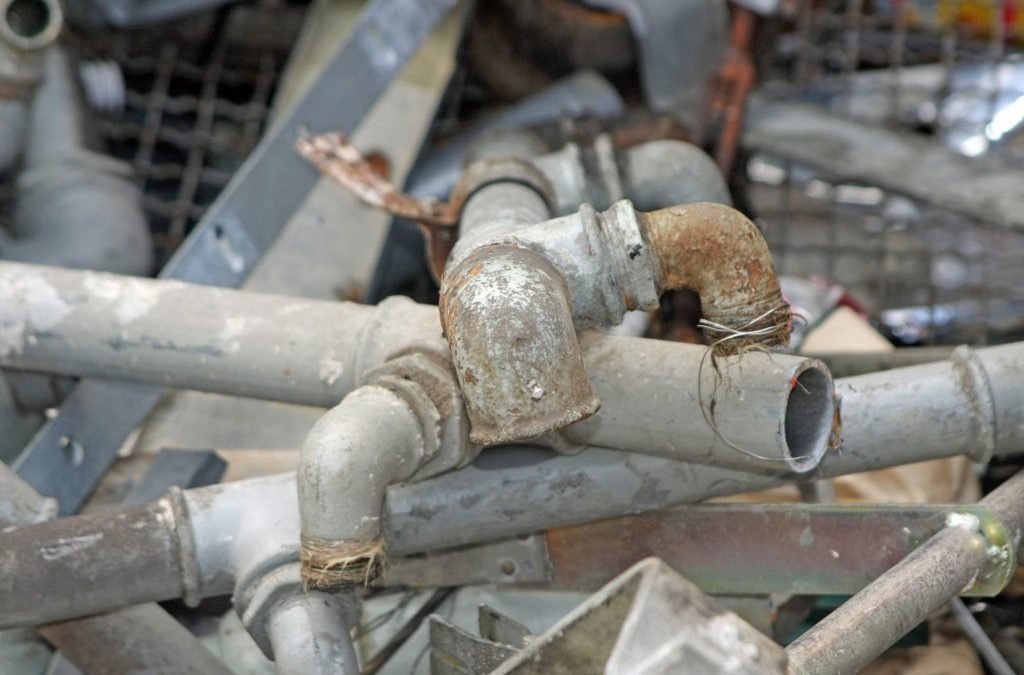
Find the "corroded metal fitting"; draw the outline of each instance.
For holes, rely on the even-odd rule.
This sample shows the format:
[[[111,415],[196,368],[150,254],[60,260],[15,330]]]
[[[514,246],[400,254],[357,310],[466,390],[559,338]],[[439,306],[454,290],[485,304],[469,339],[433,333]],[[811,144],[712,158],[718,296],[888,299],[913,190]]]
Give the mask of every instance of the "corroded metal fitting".
[[[481,248],[449,268],[440,302],[441,319],[472,423],[470,439],[476,444],[493,445],[529,439],[591,416],[600,406],[587,377],[573,319],[568,290],[562,275],[542,254],[514,245],[495,245]]]

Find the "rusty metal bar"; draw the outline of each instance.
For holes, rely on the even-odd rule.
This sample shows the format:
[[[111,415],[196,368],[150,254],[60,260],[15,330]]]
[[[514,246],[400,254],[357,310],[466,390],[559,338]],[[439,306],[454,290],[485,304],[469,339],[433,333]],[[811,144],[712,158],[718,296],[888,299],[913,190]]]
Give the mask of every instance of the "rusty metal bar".
[[[947,526],[890,570],[880,577],[787,647],[791,672],[797,675],[809,675],[821,673],[856,673],[905,634],[985,574],[989,565],[1003,554],[1000,544],[1017,548],[1024,523],[1024,472],[1020,472],[980,502],[1002,519],[1008,538],[1002,542],[976,518],[953,514],[947,520]]]
[[[661,558],[708,594],[759,594],[788,593],[814,595],[852,595],[886,572],[945,526],[949,513],[971,514],[993,538],[1005,539],[1002,525],[990,509],[977,505],[863,505],[732,504],[728,505],[699,505],[548,531],[546,538],[552,572],[551,587],[594,591],[624,569],[650,555]],[[963,593],[969,596],[992,596],[1000,592],[1013,572],[1013,555],[1009,553],[997,571],[980,578]]]

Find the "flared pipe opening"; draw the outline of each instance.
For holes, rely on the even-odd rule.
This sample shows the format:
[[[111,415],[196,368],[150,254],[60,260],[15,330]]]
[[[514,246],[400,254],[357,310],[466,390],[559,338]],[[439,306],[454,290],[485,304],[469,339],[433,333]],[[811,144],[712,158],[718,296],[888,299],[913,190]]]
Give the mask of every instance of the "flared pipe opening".
[[[24,50],[34,50],[43,48],[53,42],[57,37],[61,29],[63,20],[61,9],[56,0],[0,0],[0,36],[17,48]]]
[[[828,370],[811,364],[791,378],[783,425],[784,439],[787,461],[795,472],[804,473],[817,467],[828,448],[836,417],[833,382]]]

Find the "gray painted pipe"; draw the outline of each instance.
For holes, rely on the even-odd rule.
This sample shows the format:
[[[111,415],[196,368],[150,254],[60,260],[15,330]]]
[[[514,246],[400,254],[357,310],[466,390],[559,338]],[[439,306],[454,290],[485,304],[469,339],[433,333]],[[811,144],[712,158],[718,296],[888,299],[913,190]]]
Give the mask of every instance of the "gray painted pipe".
[[[441,338],[436,309],[395,297],[376,307],[275,297],[230,290],[5,263],[0,263],[0,365],[80,376],[99,376],[331,407],[361,383],[360,374],[382,363],[388,355],[420,341]],[[1002,457],[1023,447],[1018,371],[1024,361],[1020,344],[964,352],[953,360],[839,380],[836,385],[843,400],[843,453],[827,455],[822,473],[834,475],[912,461],[968,453],[984,460],[990,449]],[[679,381],[651,377],[667,365],[689,362],[683,353],[696,353],[699,348],[634,339],[588,337],[586,353],[615,344],[617,359],[588,357],[587,367],[605,406],[600,418],[615,418],[617,410],[633,409],[645,415],[654,414],[659,398],[678,392]],[[671,435],[693,421],[687,416],[666,419],[661,411],[648,433]],[[658,381],[660,385],[629,389],[620,383]],[[891,413],[901,409],[898,421]]]
[[[96,614],[131,605],[176,598],[182,595],[182,557],[174,530],[174,515],[167,502],[120,509],[115,517],[102,513],[72,517],[20,528],[0,534],[4,544],[0,548],[0,594],[3,611],[0,615],[0,628],[36,625]]]
[[[362,383],[362,373],[383,363],[388,356],[418,343],[441,339],[437,309],[396,297],[376,307],[271,296],[202,286],[0,262],[0,365],[65,374],[127,379],[162,385],[330,407]],[[721,463],[772,471],[809,469],[821,458],[833,415],[828,372],[811,359],[783,355],[717,359],[724,377],[703,361],[706,350],[696,346],[594,335],[584,338],[581,366],[605,406],[595,419],[568,432],[576,444],[603,445],[700,462]],[[557,324],[546,332],[549,337],[561,325],[562,339],[545,343],[554,351],[514,360],[522,390],[501,390],[507,380],[490,371],[524,349],[499,349],[502,337],[548,321],[537,318],[537,297],[521,303],[501,323],[481,325],[477,333],[495,338],[482,346],[495,354],[474,376],[480,387],[493,387],[493,398],[516,395],[523,406],[546,406],[552,417],[564,414],[563,404],[581,388],[569,378],[562,354],[579,346],[573,326]],[[502,264],[502,257],[491,254],[480,266]],[[558,294],[534,293],[541,299],[559,299]],[[701,400],[694,384],[702,382]],[[646,382],[638,393],[633,384]],[[562,417],[558,426],[574,420]]]
[[[712,202],[731,205],[731,199],[726,182],[714,160],[696,146],[676,140],[660,140],[642,144],[631,148],[624,153],[624,160],[620,166],[625,194],[637,209],[648,211],[676,205],[703,202]]]
[[[42,77],[42,63],[46,50],[57,38],[64,22],[60,6],[55,0],[0,0],[0,90],[6,90],[0,96],[0,173],[9,170],[24,150],[29,117],[28,110],[33,91]]]
[[[332,590],[371,580],[378,574],[382,560],[381,515],[386,487],[413,476],[423,460],[425,449],[422,424],[409,404],[398,394],[381,386],[365,385],[344,398],[341,404],[327,412],[311,430],[302,449],[298,471],[298,493],[301,521],[302,576],[307,587]]]
[[[300,593],[282,601],[273,608],[267,623],[267,629],[278,673],[282,675],[359,675],[359,665],[348,629],[345,623],[342,602],[337,595],[316,591]]]
[[[173,669],[198,675],[226,675],[229,671],[214,655],[200,645],[194,636],[157,604],[147,604],[39,627],[40,633],[78,667],[90,675],[119,675],[123,673]],[[57,515],[55,500],[41,496],[5,465],[0,462],[0,530],[10,526],[27,525],[52,519]]]
[[[26,165],[18,179],[18,194],[12,221],[12,238],[0,242],[0,257],[11,260],[142,275],[150,274],[151,244],[148,225],[141,206],[141,196],[126,165],[86,149],[83,136],[81,104],[66,57],[61,50],[54,48],[46,53],[45,78],[33,103],[26,150]]]
[[[167,498],[146,507],[155,513],[179,511],[179,516],[148,521],[152,551],[126,561],[118,546],[98,546],[39,572],[38,554],[67,540],[66,532],[96,531],[101,520],[112,534],[108,541],[118,541],[136,518],[132,510],[75,517],[0,534],[0,605],[15,607],[16,614],[0,616],[0,629],[76,617],[87,611],[108,611],[123,605],[182,596],[194,603],[206,597],[229,594],[258,580],[268,569],[298,559],[300,525],[295,473],[273,476],[185,491],[179,501]],[[419,482],[388,487],[381,527],[389,555],[400,556],[474,544],[777,486],[788,479],[594,448],[567,457],[529,446],[489,450],[463,469]],[[850,461],[825,460],[816,475],[823,477],[932,459],[928,446],[911,445],[883,449],[881,462],[861,455]],[[1024,501],[997,490],[985,502],[1007,526],[1018,547],[1024,527]],[[63,579],[52,574],[67,575],[69,587],[81,596],[78,602],[49,601],[50,594],[70,592]],[[136,580],[147,575],[150,583],[126,597],[121,579]],[[105,560],[116,567],[114,575],[95,575],[96,566]],[[90,585],[82,586],[83,569],[94,571]]]
[[[464,469],[415,484],[395,486],[389,489],[385,513],[395,552],[425,550],[442,539],[446,547],[539,531],[560,524],[576,524],[779,486],[791,480],[784,476],[765,475],[592,448],[574,456],[558,456],[536,449],[488,451]],[[826,454],[818,469],[803,478],[827,478],[964,454],[977,458],[1015,456],[1024,449],[1024,394],[1020,373],[1024,371],[1024,342],[976,350],[959,347],[962,362],[972,363],[969,379],[954,360],[837,380],[837,388],[842,396],[842,449]],[[631,376],[643,379],[645,370],[638,368]]]
[[[661,341],[590,334],[583,335],[583,353],[592,384],[606,405],[596,414],[563,430],[561,435],[579,446],[598,446],[692,462],[757,471],[790,471],[802,474],[816,467],[828,449],[835,413],[832,378],[824,364],[809,358],[755,351],[739,358],[711,360],[705,347]]]
[[[8,170],[20,156],[23,148],[28,117],[28,106],[24,101],[10,100],[0,100],[0,172]]]

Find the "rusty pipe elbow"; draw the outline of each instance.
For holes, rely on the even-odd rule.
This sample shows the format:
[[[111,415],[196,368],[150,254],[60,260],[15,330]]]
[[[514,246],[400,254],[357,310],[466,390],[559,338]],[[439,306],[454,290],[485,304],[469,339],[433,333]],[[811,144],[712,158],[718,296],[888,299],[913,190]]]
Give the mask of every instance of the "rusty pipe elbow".
[[[736,354],[752,347],[771,347],[788,344],[791,327],[790,309],[783,298],[768,246],[756,225],[737,210],[718,203],[696,203],[671,207],[640,214],[641,225],[657,260],[660,291],[687,288],[697,292],[701,299],[705,334],[718,355]]]
[[[510,244],[496,244],[480,248],[446,270],[439,306],[443,328],[450,347],[471,424],[470,440],[481,445],[493,445],[530,439],[591,416],[600,406],[587,377],[573,320],[572,306],[564,277],[546,257],[526,248]]]

